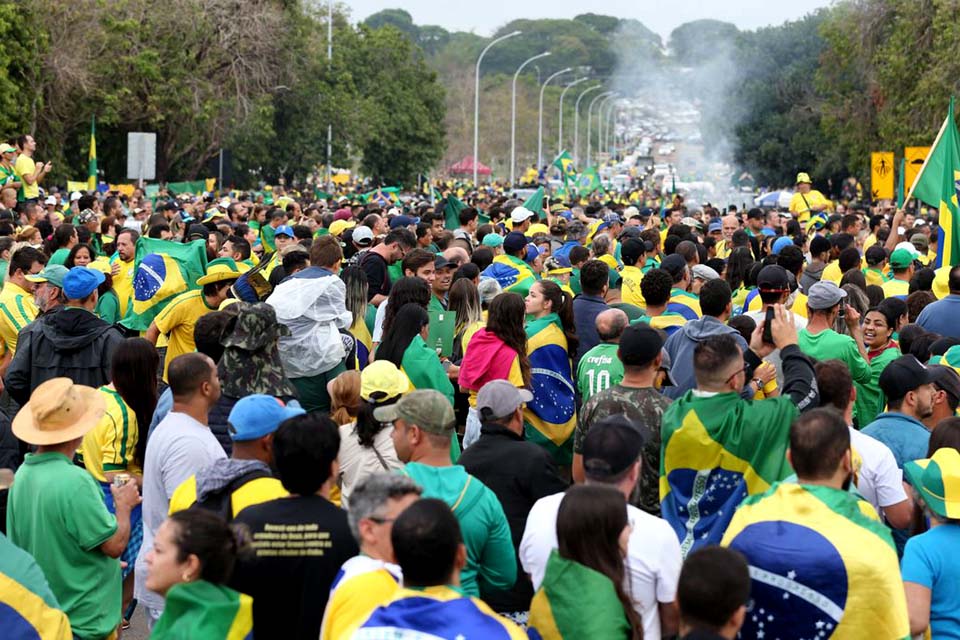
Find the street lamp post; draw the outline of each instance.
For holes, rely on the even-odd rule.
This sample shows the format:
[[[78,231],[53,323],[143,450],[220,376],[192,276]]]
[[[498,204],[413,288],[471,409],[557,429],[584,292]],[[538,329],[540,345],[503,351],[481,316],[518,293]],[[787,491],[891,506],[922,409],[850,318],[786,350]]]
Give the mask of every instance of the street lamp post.
[[[521,34],[522,32],[518,30],[495,39],[486,46],[481,52],[476,62],[475,77],[474,133],[473,156],[473,182],[475,187],[478,182],[478,155],[479,133],[479,99],[480,77],[480,66],[483,58],[490,48],[502,41]]]
[[[326,179],[325,186],[328,191],[331,191],[332,169],[331,165],[332,157],[332,122],[330,122],[327,129],[326,166]],[[328,31],[327,35],[328,39],[327,56],[328,66],[332,66],[332,40],[333,4],[333,0],[328,0]]]
[[[602,102],[598,114],[599,126],[598,147],[598,153],[601,149],[604,151],[609,151],[609,133],[611,116],[616,103],[614,96],[608,98],[610,107],[605,116],[603,114],[603,109],[607,108],[607,101]]]
[[[539,99],[538,134],[538,142],[537,165],[538,172],[542,164],[542,145],[543,105],[544,93],[548,84],[555,78],[561,75],[572,71],[572,68],[568,67],[549,76],[543,83],[541,87]]]
[[[558,137],[558,148],[557,155],[559,156],[563,149],[562,141],[563,137],[563,104],[565,95],[568,90],[588,80],[588,77],[582,77],[568,84],[561,93],[559,103],[559,114]]]
[[[586,156],[586,166],[590,164],[591,150],[592,115],[593,106],[599,101],[613,94],[613,91],[606,91],[595,96],[588,105],[587,141]]]
[[[545,51],[524,61],[517,69],[513,77],[512,85],[511,108],[511,139],[510,162],[510,182],[511,188],[515,183],[515,141],[516,109],[516,92],[518,76],[525,67],[530,63],[534,61],[551,55],[549,51]]]
[[[604,97],[599,103],[597,107],[598,119],[598,136],[596,148],[597,157],[596,159],[599,163],[599,155],[603,142],[603,137],[602,139],[604,121],[602,117],[603,110],[606,108],[608,102],[609,102],[619,95],[617,92],[611,92],[609,96]],[[590,159],[588,156],[588,163]]]
[[[601,84],[597,84],[582,91],[575,102],[575,125],[574,148],[574,161],[575,167],[579,167],[579,108],[580,102],[585,95],[604,86]]]

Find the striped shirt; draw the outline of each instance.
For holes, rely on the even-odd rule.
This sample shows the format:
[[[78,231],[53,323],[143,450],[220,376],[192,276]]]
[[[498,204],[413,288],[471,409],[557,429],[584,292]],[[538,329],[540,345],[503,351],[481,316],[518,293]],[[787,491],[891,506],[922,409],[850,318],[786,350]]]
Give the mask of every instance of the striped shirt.
[[[8,348],[12,354],[16,349],[19,332],[36,318],[39,312],[30,293],[11,281],[7,281],[0,292],[0,336],[5,346],[4,354]]]

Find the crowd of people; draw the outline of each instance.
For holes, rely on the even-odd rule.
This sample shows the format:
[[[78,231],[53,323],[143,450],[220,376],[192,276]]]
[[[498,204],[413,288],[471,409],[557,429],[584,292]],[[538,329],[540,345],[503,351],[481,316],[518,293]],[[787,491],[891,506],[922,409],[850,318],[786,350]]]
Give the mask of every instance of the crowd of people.
[[[647,208],[650,192],[531,205],[492,189],[466,189],[464,208],[448,188],[439,200],[412,195],[364,201],[351,194],[321,199],[276,187],[268,194],[189,195],[38,192],[48,166],[31,160],[36,143],[28,136],[0,149],[8,174],[0,195],[0,343],[0,464],[5,514],[0,520],[0,636],[16,638],[116,638],[139,612],[154,638],[656,638],[960,637],[960,565],[948,560],[960,512],[960,322],[960,266],[938,265],[936,214],[834,201],[813,190],[805,173],[789,210],[688,207],[678,195]],[[191,282],[173,278],[181,245],[197,247],[206,267]]]

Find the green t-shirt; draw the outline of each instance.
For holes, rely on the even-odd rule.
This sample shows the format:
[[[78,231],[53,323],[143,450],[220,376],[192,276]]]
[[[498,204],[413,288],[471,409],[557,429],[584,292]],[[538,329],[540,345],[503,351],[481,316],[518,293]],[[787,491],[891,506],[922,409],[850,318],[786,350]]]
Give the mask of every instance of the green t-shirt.
[[[830,328],[815,334],[810,334],[806,328],[799,332],[798,345],[801,351],[816,361],[832,359],[839,359],[847,365],[857,389],[858,395],[865,393],[869,394],[873,391],[871,383],[871,366],[861,354],[854,339],[850,336],[838,333]],[[858,423],[865,424],[859,418],[857,404],[854,410],[854,415],[858,417]]]
[[[7,533],[12,542],[35,557],[64,611],[68,615],[74,634],[79,637],[99,638],[108,636],[120,622],[121,594],[120,562],[104,554],[99,547],[116,533],[117,519],[106,509],[102,489],[88,472],[60,453],[27,454],[10,490],[7,517]]]
[[[110,324],[116,324],[121,320],[119,306],[119,299],[114,291],[110,289],[102,296],[98,300],[95,310],[95,314],[104,321]]]
[[[53,253],[48,261],[48,265],[64,265],[69,255],[70,250],[65,248],[59,248]]]
[[[580,268],[573,268],[571,274],[569,285],[571,289],[574,293],[574,295],[579,295],[582,291],[580,281]]]
[[[619,383],[624,377],[624,368],[617,354],[619,344],[600,343],[584,354],[579,363],[577,370],[577,386],[584,403],[592,396]]]
[[[866,385],[858,385],[855,406],[855,413],[859,427],[863,428],[874,420],[876,416],[885,410],[886,398],[879,386],[879,378],[886,365],[901,355],[899,348],[894,346],[884,350],[872,358],[869,364],[871,373],[870,383]]]

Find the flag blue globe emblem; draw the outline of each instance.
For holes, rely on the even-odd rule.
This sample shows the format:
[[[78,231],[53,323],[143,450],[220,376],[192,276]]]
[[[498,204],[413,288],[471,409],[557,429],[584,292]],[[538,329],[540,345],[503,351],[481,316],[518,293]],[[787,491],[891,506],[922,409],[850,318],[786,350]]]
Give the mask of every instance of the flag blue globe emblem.
[[[162,255],[154,253],[145,256],[138,267],[133,284],[135,299],[141,301],[150,300],[161,288],[167,277],[167,265]]]

